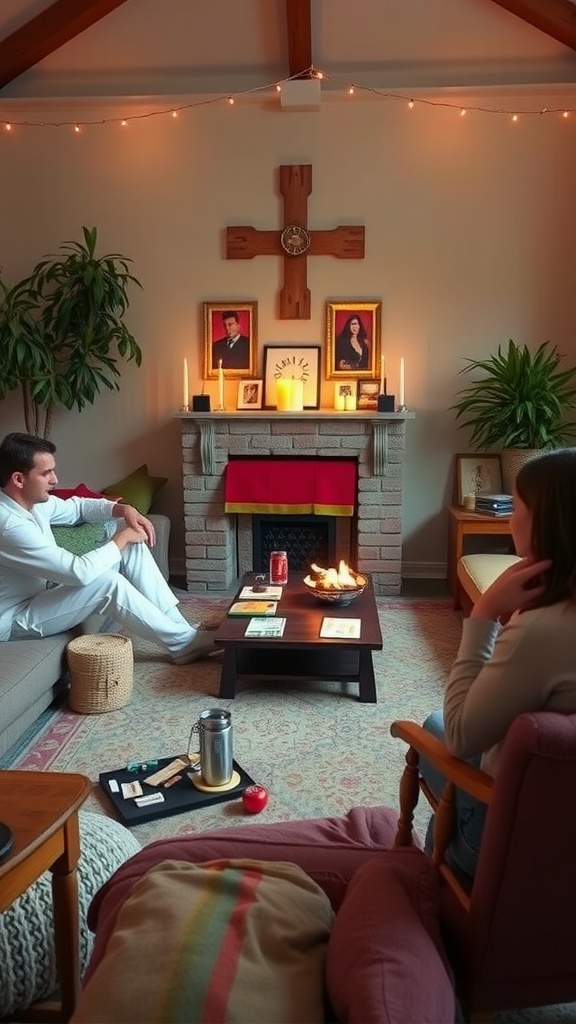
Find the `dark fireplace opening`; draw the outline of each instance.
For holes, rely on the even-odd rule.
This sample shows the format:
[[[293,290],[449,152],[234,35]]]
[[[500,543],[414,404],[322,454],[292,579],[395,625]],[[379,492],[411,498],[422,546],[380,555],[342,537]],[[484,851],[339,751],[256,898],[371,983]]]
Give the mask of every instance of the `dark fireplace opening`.
[[[325,566],[335,565],[336,555],[336,525],[334,516],[310,515],[255,515],[252,518],[253,568],[255,572],[268,572],[270,555],[273,550],[286,550],[288,558],[289,571],[308,571],[312,562]]]

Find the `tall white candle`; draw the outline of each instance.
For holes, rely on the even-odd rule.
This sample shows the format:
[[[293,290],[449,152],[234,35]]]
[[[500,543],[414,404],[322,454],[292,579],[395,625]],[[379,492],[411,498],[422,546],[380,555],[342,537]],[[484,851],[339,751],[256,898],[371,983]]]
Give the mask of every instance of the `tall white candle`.
[[[224,373],[222,365],[222,359],[220,359],[218,363],[218,374],[219,396],[219,407],[221,410],[224,409]]]
[[[380,388],[380,394],[385,394],[385,358],[383,354],[381,357],[381,365]]]
[[[405,406],[405,374],[404,357],[401,357],[400,362],[400,368],[399,391],[399,402],[400,406]]]
[[[184,357],[183,366],[182,398],[182,405],[183,409],[187,409],[189,402],[188,377],[188,368],[187,359]]]

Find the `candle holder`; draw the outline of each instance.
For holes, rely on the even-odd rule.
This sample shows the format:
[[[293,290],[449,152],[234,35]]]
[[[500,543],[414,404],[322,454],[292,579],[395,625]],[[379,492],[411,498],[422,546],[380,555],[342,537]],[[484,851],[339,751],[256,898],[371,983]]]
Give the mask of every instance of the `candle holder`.
[[[384,393],[378,394],[377,403],[377,408],[378,412],[393,412],[395,408],[395,396]]]
[[[404,404],[403,404],[399,406],[397,411],[400,412],[407,412],[408,410],[406,405]]]

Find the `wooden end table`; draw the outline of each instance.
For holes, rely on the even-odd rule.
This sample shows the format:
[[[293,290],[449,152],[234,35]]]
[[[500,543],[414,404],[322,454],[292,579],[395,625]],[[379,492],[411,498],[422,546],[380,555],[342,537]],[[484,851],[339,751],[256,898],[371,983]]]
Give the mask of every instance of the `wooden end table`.
[[[244,677],[270,680],[296,676],[309,679],[359,682],[359,701],[375,703],[377,698],[372,656],[373,650],[382,650],[382,636],[371,579],[364,591],[345,607],[322,602],[306,589],[301,577],[294,573],[290,577],[277,607],[276,616],[287,618],[282,638],[246,638],[244,634],[250,616],[225,617],[215,635],[215,643],[224,648],[219,697],[227,700],[235,696],[237,678]],[[357,639],[324,639],[319,636],[322,620],[326,617],[361,618],[361,636]],[[256,582],[255,573],[244,575],[241,586],[252,585]]]
[[[451,594],[456,600],[457,594],[457,563],[463,553],[464,537],[468,535],[510,535],[510,516],[492,516],[472,511],[467,511],[457,506],[450,506],[448,510],[449,516],[449,531],[447,569],[448,586]]]
[[[92,783],[85,775],[26,771],[1,771],[0,776],[0,817],[13,833],[13,846],[6,858],[0,861],[0,912],[5,910],[48,868],[52,873],[55,944],[61,995],[61,1008],[58,1013],[46,1011],[43,1015],[35,1015],[35,1019],[59,1019],[66,1021],[72,1016],[80,990],[78,893],[76,869],[80,853],[80,844],[77,811],[91,793]]]

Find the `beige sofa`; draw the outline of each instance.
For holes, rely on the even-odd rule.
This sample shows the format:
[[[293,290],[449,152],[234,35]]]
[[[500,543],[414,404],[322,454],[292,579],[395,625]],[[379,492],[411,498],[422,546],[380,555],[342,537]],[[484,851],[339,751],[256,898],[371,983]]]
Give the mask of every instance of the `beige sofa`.
[[[79,632],[97,631],[98,623],[87,621],[82,628],[40,639],[0,642],[0,757],[15,744],[25,731],[67,686],[66,646],[69,640]],[[157,563],[165,578],[169,577],[168,553],[170,522],[168,516],[151,514],[149,517],[156,529],[157,543],[152,550]],[[72,527],[67,529],[74,530],[79,528]]]
[[[478,598],[499,575],[509,566],[519,560],[517,555],[497,554],[471,554],[462,556],[459,560],[457,566],[457,590],[455,602],[456,607],[462,609],[464,615],[468,615]]]

